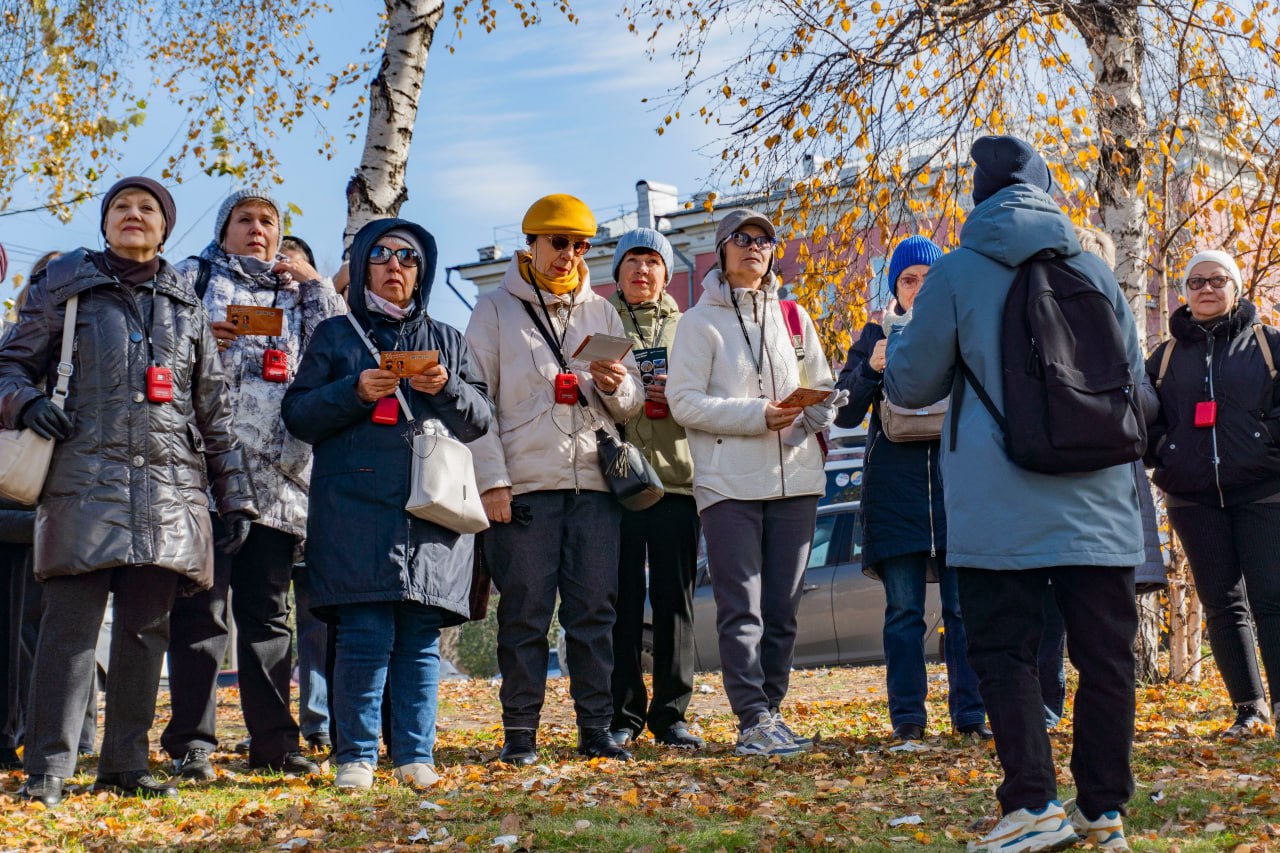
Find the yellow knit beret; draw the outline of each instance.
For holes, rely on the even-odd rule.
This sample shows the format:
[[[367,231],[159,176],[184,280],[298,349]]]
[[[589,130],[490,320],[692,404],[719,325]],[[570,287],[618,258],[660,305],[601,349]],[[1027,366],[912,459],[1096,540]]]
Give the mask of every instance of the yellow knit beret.
[[[597,222],[588,207],[579,199],[567,194],[552,194],[539,199],[528,209],[522,221],[522,230],[524,234],[531,235],[557,234],[587,239],[595,236],[597,232]]]

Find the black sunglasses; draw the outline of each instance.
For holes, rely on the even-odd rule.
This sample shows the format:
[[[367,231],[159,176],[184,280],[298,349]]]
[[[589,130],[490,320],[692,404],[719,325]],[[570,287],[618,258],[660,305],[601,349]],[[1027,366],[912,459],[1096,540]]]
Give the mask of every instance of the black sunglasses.
[[[761,250],[768,250],[773,248],[776,244],[776,239],[767,235],[763,235],[754,237],[744,232],[733,232],[729,237],[735,245],[741,248],[746,248],[753,244]]]
[[[419,266],[421,255],[414,248],[404,248],[394,249],[381,245],[375,245],[370,251],[368,260],[370,264],[379,265],[388,264],[393,256],[397,259],[399,265],[406,268]]]
[[[562,252],[571,245],[575,255],[582,256],[591,248],[591,243],[585,240],[573,241],[568,237],[561,235],[550,235],[548,239],[553,249],[557,252]]]

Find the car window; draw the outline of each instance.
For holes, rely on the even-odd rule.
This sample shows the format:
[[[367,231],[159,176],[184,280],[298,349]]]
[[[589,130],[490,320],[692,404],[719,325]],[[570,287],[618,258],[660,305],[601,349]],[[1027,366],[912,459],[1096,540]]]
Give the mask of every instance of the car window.
[[[826,480],[825,493],[819,502],[820,506],[854,502],[859,500],[861,496],[862,472],[860,459],[845,459],[828,463],[825,470]]]
[[[834,513],[818,517],[816,523],[812,545],[807,566],[808,570],[828,566],[835,555],[835,549],[833,545],[833,535],[839,515]]]
[[[863,522],[860,512],[850,512],[851,520],[851,554],[849,558],[852,561],[860,561],[862,552],[863,528]]]

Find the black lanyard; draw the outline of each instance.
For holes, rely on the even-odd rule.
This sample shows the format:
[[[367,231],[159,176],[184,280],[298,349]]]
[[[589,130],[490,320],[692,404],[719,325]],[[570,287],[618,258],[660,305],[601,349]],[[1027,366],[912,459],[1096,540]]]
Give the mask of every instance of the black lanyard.
[[[760,348],[759,356],[753,351],[748,332],[745,325],[736,296],[731,286],[726,283],[737,318],[751,359],[757,373],[759,392],[762,399],[766,398],[763,385],[763,361],[765,344],[764,313],[762,313],[760,325]]]
[[[150,308],[150,323],[144,323],[134,290],[135,285],[128,285],[116,278],[116,283],[119,284],[127,300],[127,306],[131,309],[134,317],[142,330],[147,347],[148,360],[154,365],[159,366],[159,363],[155,356],[155,351],[153,341],[153,333],[155,325],[155,306],[158,296],[154,286],[154,278],[152,282],[152,298]]]
[[[665,315],[661,315],[661,310],[659,305],[658,310],[660,319],[651,343],[646,343],[640,330],[636,316],[630,304],[629,305],[624,296],[621,300],[631,320],[634,332],[642,346],[642,348],[651,349],[655,347],[660,343],[667,318]]]

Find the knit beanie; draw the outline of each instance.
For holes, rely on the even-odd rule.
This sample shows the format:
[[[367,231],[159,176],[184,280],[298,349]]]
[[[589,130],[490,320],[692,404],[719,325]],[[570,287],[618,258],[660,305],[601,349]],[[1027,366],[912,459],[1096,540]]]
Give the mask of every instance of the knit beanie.
[[[619,283],[619,268],[626,255],[633,250],[648,250],[661,256],[665,269],[665,280],[668,285],[673,275],[674,259],[673,249],[666,237],[656,230],[649,228],[637,228],[625,234],[619,241],[615,249],[612,271],[614,281]]]
[[[565,194],[552,194],[538,199],[528,210],[522,219],[522,232],[527,235],[560,235],[590,239],[597,234],[597,223],[589,208],[578,198]]]
[[[1205,250],[1197,253],[1189,261],[1184,270],[1181,283],[1181,290],[1184,298],[1188,296],[1187,281],[1194,267],[1203,262],[1213,262],[1223,267],[1234,283],[1236,296],[1240,296],[1243,290],[1241,272],[1234,258],[1226,252],[1218,250]]]
[[[973,200],[977,205],[1004,187],[1016,184],[1027,184],[1049,192],[1052,187],[1052,181],[1047,164],[1039,154],[1025,141],[1011,136],[984,136],[976,141],[971,148],[971,158],[975,165],[973,181]]]
[[[943,253],[940,247],[927,237],[916,235],[907,238],[897,245],[892,254],[888,269],[888,279],[891,292],[896,299],[898,279],[902,272],[911,266],[920,265],[930,266],[941,257]]]
[[[155,180],[141,176],[134,176],[121,179],[111,186],[104,195],[101,210],[100,230],[105,237],[105,222],[107,212],[114,198],[126,189],[140,189],[152,195],[160,205],[165,224],[162,239],[162,243],[168,240],[176,223],[176,205],[170,193]]]
[[[229,220],[236,207],[242,203],[250,200],[262,202],[272,207],[276,212],[277,220],[280,220],[280,206],[273,196],[265,191],[253,188],[248,188],[234,192],[227,197],[220,206],[216,217],[214,229],[214,239],[219,245],[223,242]],[[276,247],[272,247],[273,252],[278,249],[278,242]]]
[[[394,238],[409,244],[418,254],[421,259],[420,266],[426,262],[426,249],[415,235],[407,229],[394,228],[379,236],[378,241],[390,238]],[[376,241],[374,245],[378,245]]]

